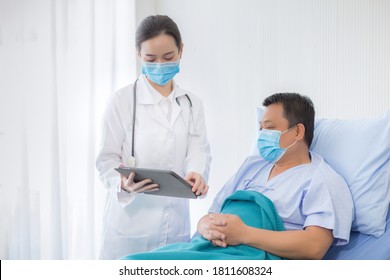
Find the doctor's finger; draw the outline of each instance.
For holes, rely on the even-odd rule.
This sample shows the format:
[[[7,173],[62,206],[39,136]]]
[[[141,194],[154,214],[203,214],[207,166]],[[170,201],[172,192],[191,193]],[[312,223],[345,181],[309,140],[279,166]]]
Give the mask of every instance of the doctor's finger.
[[[128,179],[129,183],[133,183],[134,181],[135,173],[133,172],[132,171],[129,175]]]
[[[209,189],[209,187],[206,183],[202,192],[202,195],[208,194],[207,193]]]
[[[202,185],[203,181],[202,177],[198,174],[194,175],[191,181],[193,182],[192,186],[192,191],[194,192],[198,190],[199,190],[200,186]]]
[[[135,183],[132,184],[132,188],[136,191],[137,191],[142,188],[148,185],[151,185],[153,183],[151,179],[145,179],[147,180],[143,180],[139,182]]]
[[[127,182],[127,186],[132,188],[133,189],[138,189],[148,184],[152,183],[152,180],[151,179],[147,179],[140,181],[136,183],[132,180],[133,179],[129,177],[128,181]]]
[[[196,173],[191,172],[187,174],[184,179],[192,186],[194,185],[194,174]]]
[[[197,189],[194,191],[196,191],[196,195],[202,195],[206,194],[208,189],[207,185],[203,182],[203,179],[202,181],[199,185]]]
[[[159,188],[158,184],[151,184],[146,186],[135,184],[134,184],[130,186],[126,186],[125,190],[129,192],[138,193],[140,193],[148,191],[154,191],[159,190]]]
[[[136,183],[137,186],[141,186],[141,187],[152,183],[154,182],[150,179],[145,179]]]
[[[143,187],[144,188],[139,189],[139,192],[151,192],[158,191],[159,189],[159,185],[157,184],[152,184],[148,185]]]
[[[128,179],[124,176],[121,174],[121,186],[123,189],[126,185],[127,186]]]

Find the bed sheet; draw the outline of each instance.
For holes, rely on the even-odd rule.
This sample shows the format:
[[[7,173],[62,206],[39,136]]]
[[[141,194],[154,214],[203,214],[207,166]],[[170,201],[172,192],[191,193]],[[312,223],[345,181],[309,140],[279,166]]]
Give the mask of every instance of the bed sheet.
[[[343,246],[339,246],[331,247],[323,259],[330,260],[390,260],[390,210],[387,216],[387,220],[386,229],[385,233],[379,238],[355,232],[351,233],[350,241],[347,245]]]

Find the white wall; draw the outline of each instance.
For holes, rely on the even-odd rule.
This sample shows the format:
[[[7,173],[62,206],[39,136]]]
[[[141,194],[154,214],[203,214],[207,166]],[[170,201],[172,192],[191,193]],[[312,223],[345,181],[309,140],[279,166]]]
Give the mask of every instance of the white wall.
[[[318,117],[337,118],[355,118],[375,116],[390,109],[390,1],[348,0],[293,1],[289,0],[266,1],[258,0],[203,0],[193,1],[171,0],[154,1],[156,13],[169,15],[176,21],[180,28],[185,46],[181,72],[177,79],[181,86],[197,94],[204,100],[209,137],[213,159],[210,180],[210,191],[207,200],[192,202],[193,226],[202,214],[206,212],[213,198],[222,185],[238,168],[249,151],[252,136],[255,106],[259,106],[264,98],[275,92],[297,92],[309,96],[315,104]]]

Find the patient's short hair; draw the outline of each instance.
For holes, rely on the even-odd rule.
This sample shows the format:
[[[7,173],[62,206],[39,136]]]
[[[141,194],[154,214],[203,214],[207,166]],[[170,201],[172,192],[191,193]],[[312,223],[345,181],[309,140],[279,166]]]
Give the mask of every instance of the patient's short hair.
[[[314,122],[315,112],[313,102],[307,96],[303,96],[297,93],[276,93],[264,99],[263,106],[267,107],[272,104],[278,103],[282,104],[284,112],[284,117],[289,121],[289,127],[293,126],[297,124],[302,123],[305,127],[305,140],[309,148],[313,140],[314,126]]]

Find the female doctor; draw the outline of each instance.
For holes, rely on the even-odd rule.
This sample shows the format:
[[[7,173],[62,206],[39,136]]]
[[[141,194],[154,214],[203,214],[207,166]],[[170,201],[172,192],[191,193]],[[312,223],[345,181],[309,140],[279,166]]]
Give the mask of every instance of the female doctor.
[[[179,72],[179,64],[183,51],[181,36],[176,23],[167,16],[158,15],[145,18],[138,27],[136,33],[136,45],[138,56],[142,63],[142,75],[132,84],[121,89],[112,96],[107,106],[104,118],[101,148],[96,161],[96,165],[101,179],[108,191],[103,228],[103,238],[100,259],[116,259],[131,253],[148,251],[166,244],[178,242],[188,242],[190,237],[189,199],[150,195],[143,193],[158,190],[158,185],[146,180],[135,183],[133,173],[127,178],[119,175],[114,169],[120,166],[134,166],[144,168],[172,170],[183,177],[193,186],[192,191],[199,195],[205,195],[208,190],[207,181],[211,159],[207,140],[203,105],[199,98],[178,86],[172,78]]]

